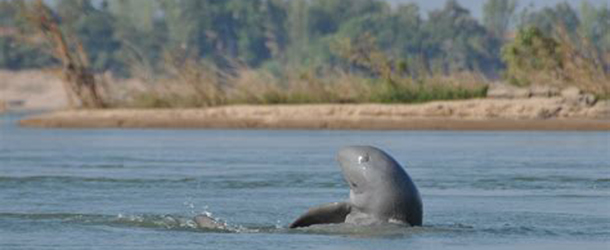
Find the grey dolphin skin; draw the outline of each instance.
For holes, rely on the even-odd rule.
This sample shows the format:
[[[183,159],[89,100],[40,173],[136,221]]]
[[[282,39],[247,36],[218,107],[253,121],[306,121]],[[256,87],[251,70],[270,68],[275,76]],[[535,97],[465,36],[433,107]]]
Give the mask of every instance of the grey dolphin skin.
[[[410,177],[395,159],[380,149],[370,146],[349,146],[341,149],[336,156],[345,179],[350,188],[349,201],[331,203],[312,208],[289,225],[290,228],[306,227],[314,224],[347,223],[362,225],[387,222],[407,224],[413,226],[422,226],[423,208],[421,198],[418,190]]]
[[[227,226],[206,214],[201,214],[194,217],[193,220],[196,224],[198,228],[203,229],[225,229],[226,227]]]

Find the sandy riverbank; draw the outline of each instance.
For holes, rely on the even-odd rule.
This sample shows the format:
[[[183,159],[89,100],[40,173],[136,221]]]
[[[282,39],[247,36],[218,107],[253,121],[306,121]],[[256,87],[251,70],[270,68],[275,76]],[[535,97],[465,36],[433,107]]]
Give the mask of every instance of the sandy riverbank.
[[[457,130],[610,130],[610,101],[595,101],[579,90],[557,91],[534,89],[513,89],[500,85],[493,85],[488,94],[490,98],[453,101],[439,101],[420,104],[329,104],[307,105],[240,105],[195,109],[124,109],[57,111],[27,118],[20,122],[23,127],[57,128],[248,128],[271,129],[434,129]],[[67,102],[59,79],[50,72],[40,71],[0,71],[0,113],[4,110],[12,111],[27,110],[58,110],[65,109]],[[119,85],[134,85],[133,83]]]
[[[241,105],[196,109],[125,109],[60,111],[24,119],[20,123],[23,127],[65,128],[225,128],[240,129],[244,128],[267,129],[371,129],[489,130],[610,130],[610,102],[600,101],[590,107],[571,103],[561,98],[530,98],[504,100],[500,99],[480,99],[456,101],[443,101],[409,105],[401,104],[330,104],[308,105],[275,105],[269,106]]]
[[[4,110],[55,110],[67,107],[67,99],[63,88],[61,79],[55,74],[49,71],[36,70],[16,71],[12,71],[0,70],[0,113]]]

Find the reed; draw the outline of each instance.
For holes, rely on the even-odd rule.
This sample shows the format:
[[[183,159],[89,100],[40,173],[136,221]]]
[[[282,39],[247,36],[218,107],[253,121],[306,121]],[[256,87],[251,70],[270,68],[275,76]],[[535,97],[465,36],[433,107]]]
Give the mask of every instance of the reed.
[[[297,74],[287,72],[285,77],[279,77],[264,71],[245,68],[233,73],[223,80],[217,78],[197,77],[200,73],[186,69],[182,74],[192,74],[157,82],[149,88],[134,94],[124,106],[148,108],[205,107],[232,104],[294,104],[317,103],[416,103],[437,100],[447,100],[477,98],[484,97],[488,86],[484,78],[474,74],[465,73],[448,76],[434,76],[417,80],[406,78],[396,79],[392,85],[381,79],[370,78],[340,71],[334,71],[319,75],[309,72]]]
[[[229,104],[293,104],[316,103],[411,103],[441,100],[463,99],[485,97],[487,89],[487,80],[479,74],[470,72],[459,72],[449,75],[435,75],[428,72],[417,72],[417,76],[406,74],[406,64],[390,59],[375,45],[375,38],[369,34],[365,34],[360,37],[350,40],[340,40],[334,45],[337,56],[344,59],[348,64],[356,66],[361,70],[351,71],[338,67],[315,70],[285,67],[281,73],[273,74],[261,69],[252,69],[240,63],[229,61],[231,68],[220,70],[202,61],[189,58],[185,52],[174,52],[166,58],[166,70],[169,74],[169,79],[149,92],[141,92],[139,97],[132,99],[137,103],[130,106],[151,107],[190,107],[213,106]]]

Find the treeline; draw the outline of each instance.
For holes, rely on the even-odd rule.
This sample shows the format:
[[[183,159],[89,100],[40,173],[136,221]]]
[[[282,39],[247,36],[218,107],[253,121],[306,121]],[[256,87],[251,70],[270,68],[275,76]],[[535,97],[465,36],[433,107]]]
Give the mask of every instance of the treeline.
[[[568,2],[541,9],[519,8],[517,0],[487,0],[484,6],[482,22],[478,20],[456,1],[448,0],[444,6],[423,16],[416,4],[392,5],[385,1],[373,0],[112,0],[58,0],[52,8],[54,15],[64,33],[77,38],[87,53],[91,68],[96,72],[110,72],[123,77],[147,75],[154,76],[171,73],[167,66],[193,61],[230,74],[235,69],[263,71],[280,78],[298,71],[301,79],[324,72],[337,71],[381,78],[392,86],[400,78],[421,79],[425,77],[444,76],[469,72],[491,78],[504,77],[518,84],[524,84],[531,80],[519,78],[524,71],[520,60],[532,60],[530,70],[539,67],[559,67],[563,59],[535,43],[539,41],[568,42],[584,60],[594,60],[598,71],[607,76],[610,51],[610,9],[608,5],[596,6],[584,1],[575,9]],[[27,0],[0,1],[0,68],[11,69],[41,68],[55,65],[58,61],[39,44],[26,37],[30,28],[21,11]],[[531,55],[556,57],[556,64],[540,64]],[[527,30],[530,39],[519,35]],[[515,45],[515,38],[519,38],[521,43]]]
[[[610,11],[607,6],[596,7],[584,1],[578,11],[566,3],[535,11],[526,8],[517,14],[516,1],[488,1],[485,6],[483,22],[479,21],[455,1],[447,1],[444,7],[429,13],[427,19],[421,16],[418,6],[414,4],[391,5],[385,1],[365,0],[247,0],[156,0],[107,0],[103,1],[79,0],[59,0],[53,8],[61,21],[62,27],[80,38],[90,57],[94,69],[98,71],[110,70],[123,75],[129,74],[134,61],[152,67],[163,60],[163,54],[183,50],[222,67],[234,60],[255,68],[263,67],[273,70],[287,66],[325,67],[344,64],[343,59],[333,51],[342,39],[356,39],[366,32],[375,37],[378,48],[394,60],[400,60],[410,70],[423,68],[429,72],[479,71],[492,76],[504,68],[500,51],[502,45],[512,37],[512,28],[534,26],[547,33],[552,32],[557,25],[565,25],[569,33],[588,37],[597,48],[608,51],[610,47]],[[54,61],[35,48],[9,35],[12,28],[25,29],[19,10],[20,1],[0,2],[0,24],[4,33],[0,39],[0,68],[16,69],[49,66]]]

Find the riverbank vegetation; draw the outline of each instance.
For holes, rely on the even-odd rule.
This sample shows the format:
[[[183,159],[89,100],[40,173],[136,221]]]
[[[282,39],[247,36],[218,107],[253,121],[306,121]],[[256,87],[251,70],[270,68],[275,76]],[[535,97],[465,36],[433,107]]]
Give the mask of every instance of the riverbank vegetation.
[[[16,1],[0,2],[0,68],[15,70],[30,68],[60,67],[62,74],[78,86],[94,86],[89,92],[75,92],[75,88],[66,88],[83,107],[197,107],[241,103],[269,104],[288,103],[408,103],[444,99],[465,99],[485,96],[489,82],[499,80],[520,86],[537,85],[576,86],[601,98],[610,98],[610,9],[608,5],[594,5],[584,1],[578,9],[566,3],[537,10],[528,7],[518,10],[517,0],[489,0],[485,3],[482,20],[477,19],[455,1],[448,0],[443,7],[423,15],[416,4],[392,5],[386,1],[368,0],[247,0],[210,1],[206,0],[117,0],[101,1],[79,0],[60,0],[46,10],[44,2]],[[146,83],[144,87],[134,88],[125,96],[114,92],[117,87],[98,76],[104,73],[123,78],[137,78]],[[91,102],[91,93],[99,92],[103,102]],[[64,48],[57,42],[58,36],[68,41]]]

